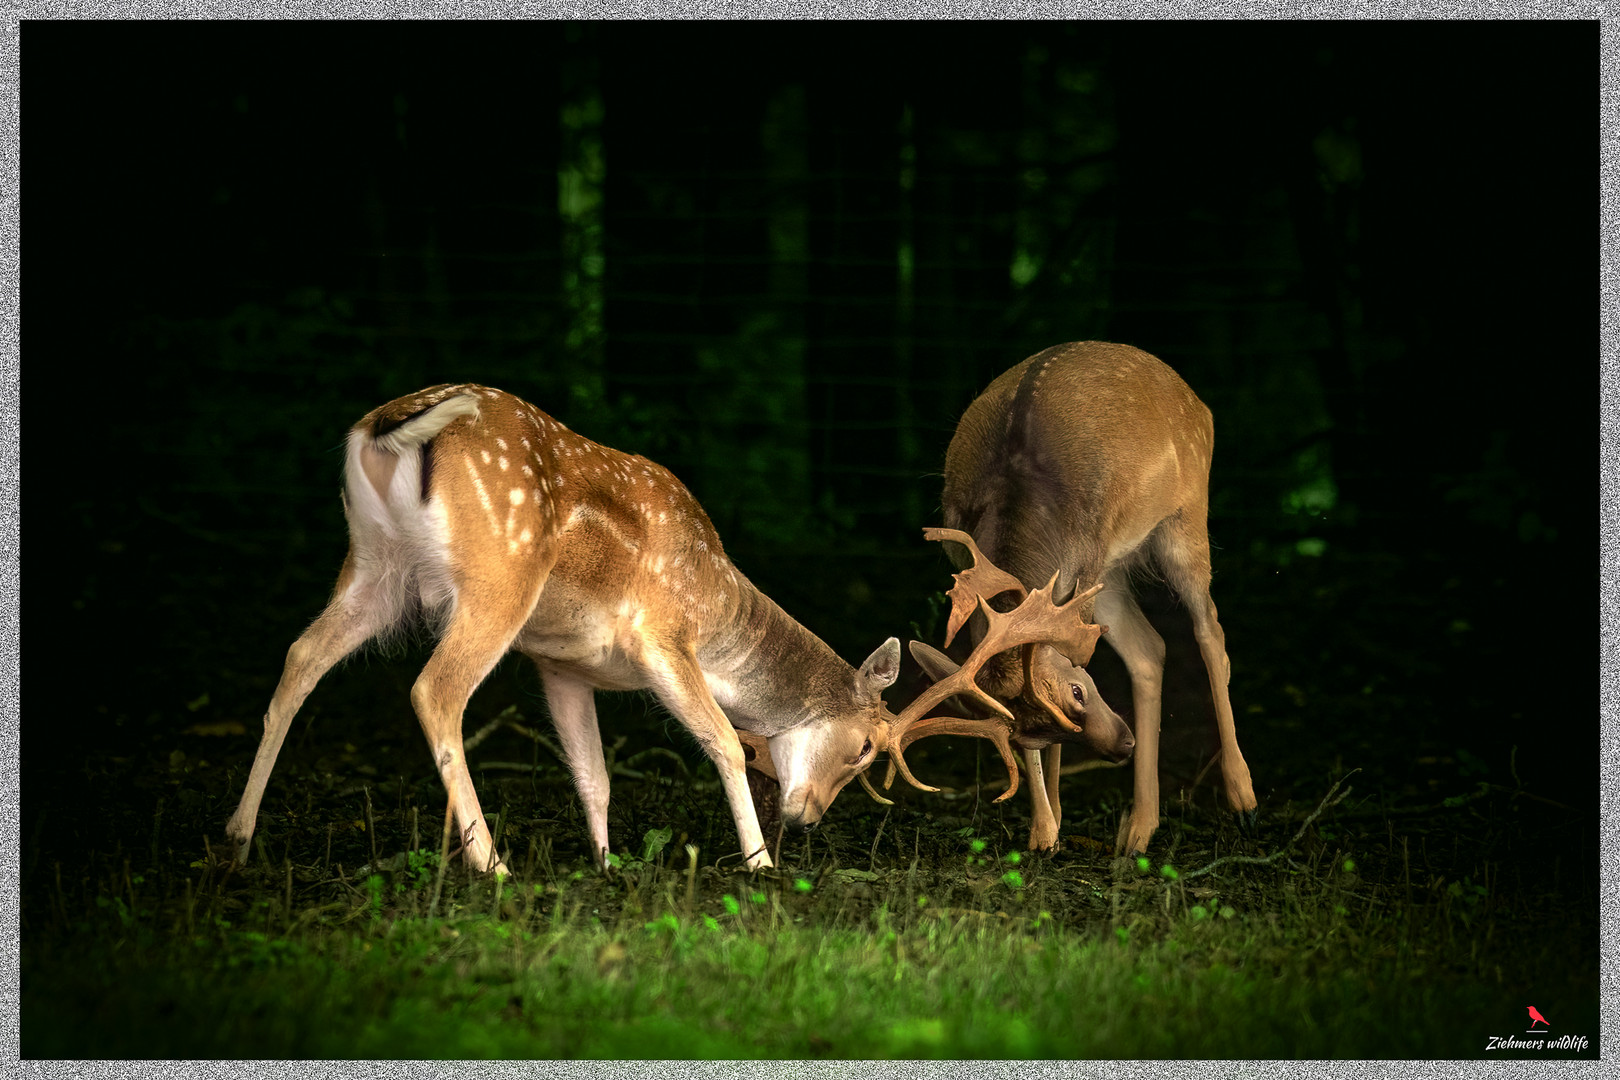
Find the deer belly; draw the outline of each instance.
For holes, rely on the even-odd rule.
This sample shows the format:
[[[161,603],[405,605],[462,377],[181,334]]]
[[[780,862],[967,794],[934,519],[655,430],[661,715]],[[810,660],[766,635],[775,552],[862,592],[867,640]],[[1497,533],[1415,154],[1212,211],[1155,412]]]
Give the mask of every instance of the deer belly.
[[[645,688],[649,683],[637,659],[626,652],[619,618],[611,613],[605,614],[582,599],[577,603],[567,596],[545,597],[514,643],[514,648],[533,659],[544,668],[565,671],[601,689],[630,690]]]

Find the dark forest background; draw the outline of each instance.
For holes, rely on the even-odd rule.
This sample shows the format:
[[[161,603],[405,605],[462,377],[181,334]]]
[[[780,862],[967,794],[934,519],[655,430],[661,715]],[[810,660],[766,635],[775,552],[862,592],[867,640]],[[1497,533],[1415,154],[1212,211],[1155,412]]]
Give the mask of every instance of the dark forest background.
[[[948,582],[945,559],[919,533],[937,520],[941,462],[957,416],[995,374],[1050,344],[1089,338],[1131,342],[1173,365],[1215,412],[1217,436],[1210,524],[1240,732],[1262,800],[1317,794],[1332,770],[1363,766],[1390,797],[1446,792],[1473,774],[1596,808],[1597,23],[1571,24],[135,25],[23,25],[24,865],[150,815],[154,787],[218,833],[234,805],[286,647],[323,605],[346,545],[337,487],[344,431],[376,403],[432,383],[472,379],[520,393],[592,439],[663,462],[694,490],[743,571],[853,663],[889,635],[938,637],[933,596]],[[405,695],[423,653],[356,662],[328,677],[298,720],[281,761],[434,779]],[[1177,664],[1165,735],[1184,730],[1187,775],[1209,750],[1207,690],[1185,622],[1165,596],[1154,606]],[[474,699],[467,729],[512,701],[542,712],[534,674],[509,662]],[[637,742],[692,746],[640,703],[603,716]],[[1111,653],[1099,649],[1098,681],[1117,706],[1130,697]]]

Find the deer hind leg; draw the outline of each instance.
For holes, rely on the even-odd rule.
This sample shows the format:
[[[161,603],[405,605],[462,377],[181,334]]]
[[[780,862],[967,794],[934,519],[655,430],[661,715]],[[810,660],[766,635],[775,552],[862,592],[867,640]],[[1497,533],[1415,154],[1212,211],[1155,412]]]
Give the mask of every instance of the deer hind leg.
[[[463,715],[468,699],[510,647],[537,599],[545,574],[539,574],[540,580],[521,594],[486,583],[463,583],[459,589],[454,611],[440,643],[411,690],[411,700],[446,789],[463,843],[464,859],[469,868],[481,872],[508,872],[495,849],[466,763],[462,729]]]
[[[1235,811],[1246,814],[1258,807],[1249,770],[1237,742],[1234,716],[1229,695],[1230,662],[1225,647],[1225,638],[1210,591],[1211,574],[1207,533],[1200,514],[1192,524],[1181,518],[1170,524],[1161,536],[1158,551],[1161,566],[1191,614],[1194,631],[1210,681],[1220,743],[1220,763],[1226,802]]]
[[[1032,810],[1032,819],[1029,843],[1029,851],[1051,851],[1058,845],[1058,822],[1055,810],[1051,802],[1051,794],[1055,786],[1043,770],[1042,751],[1025,749],[1023,753],[1028,779]]]
[[[594,688],[587,682],[541,666],[541,673],[552,720],[585,811],[590,835],[592,858],[600,870],[605,864],[605,853],[610,850],[607,829],[607,813],[610,785],[594,702]]]
[[[395,614],[373,581],[362,580],[354,569],[352,554],[340,575],[333,600],[308,629],[289,647],[283,671],[264,719],[264,730],[243,796],[225,831],[233,861],[245,864],[256,823],[257,814],[271,774],[294,715],[321,678],[340,661],[390,625]]]
[[[1117,567],[1103,574],[1106,587],[1095,599],[1094,620],[1110,628],[1102,638],[1122,659],[1131,677],[1134,714],[1134,762],[1133,807],[1122,821],[1116,840],[1116,851],[1129,857],[1144,852],[1159,822],[1158,750],[1165,646],[1162,638],[1148,621],[1131,592],[1126,570]]]
[[[746,758],[735,730],[709,691],[696,658],[683,650],[673,649],[647,658],[647,670],[655,694],[682,722],[717,767],[734,819],[748,869],[768,868],[773,864],[764,839],[746,776]]]

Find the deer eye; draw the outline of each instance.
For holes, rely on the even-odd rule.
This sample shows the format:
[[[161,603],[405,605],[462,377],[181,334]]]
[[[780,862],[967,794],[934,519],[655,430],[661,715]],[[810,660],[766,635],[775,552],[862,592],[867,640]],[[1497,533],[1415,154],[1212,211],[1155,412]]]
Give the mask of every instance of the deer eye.
[[[853,758],[849,760],[849,764],[853,764],[857,763],[863,759],[872,751],[872,742],[869,736],[864,742],[860,752]]]
[[[1081,685],[1077,684],[1071,684],[1071,692],[1074,699],[1077,703],[1083,707],[1085,703],[1084,691]]]

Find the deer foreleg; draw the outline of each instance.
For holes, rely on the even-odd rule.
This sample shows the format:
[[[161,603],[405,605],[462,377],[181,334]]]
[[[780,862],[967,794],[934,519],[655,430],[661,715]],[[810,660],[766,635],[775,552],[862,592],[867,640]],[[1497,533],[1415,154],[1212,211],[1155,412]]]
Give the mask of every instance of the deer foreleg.
[[[1042,766],[1045,775],[1047,800],[1053,819],[1055,831],[1061,829],[1062,818],[1059,794],[1059,778],[1061,770],[1062,743],[1053,742],[1043,751]]]
[[[672,651],[648,658],[653,692],[682,721],[717,768],[736,826],[746,864],[750,870],[772,866],[746,776],[746,758],[736,731],[710,693],[695,657],[683,652]]]
[[[1121,572],[1111,571],[1105,579],[1109,586],[1097,598],[1095,618],[1111,627],[1105,639],[1124,661],[1131,678],[1134,713],[1134,775],[1133,808],[1122,820],[1116,843],[1117,853],[1128,856],[1144,853],[1159,821],[1158,747],[1165,647],[1162,637],[1152,628],[1128,588],[1128,582]]]
[[[1029,849],[1035,851],[1048,851],[1056,848],[1058,835],[1057,819],[1049,801],[1048,784],[1043,771],[1041,751],[1025,749],[1023,753],[1032,805],[1032,820]]]

